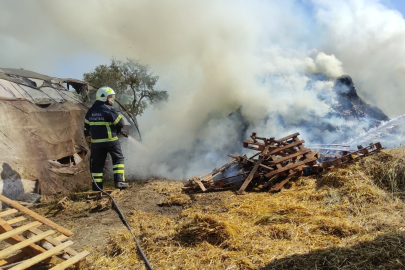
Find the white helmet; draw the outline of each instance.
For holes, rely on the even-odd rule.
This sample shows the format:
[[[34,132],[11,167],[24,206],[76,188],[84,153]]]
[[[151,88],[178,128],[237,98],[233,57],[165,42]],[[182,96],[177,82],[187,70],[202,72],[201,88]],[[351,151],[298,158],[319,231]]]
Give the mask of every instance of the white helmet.
[[[107,101],[107,97],[111,95],[115,95],[116,94],[112,88],[105,86],[100,88],[99,88],[96,94],[96,100],[99,100],[105,102]]]

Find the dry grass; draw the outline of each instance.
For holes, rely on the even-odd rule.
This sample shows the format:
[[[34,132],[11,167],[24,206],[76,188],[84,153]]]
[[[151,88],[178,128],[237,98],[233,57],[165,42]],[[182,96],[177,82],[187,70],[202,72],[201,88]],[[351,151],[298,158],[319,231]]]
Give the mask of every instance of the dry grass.
[[[357,164],[363,168],[364,168],[365,173],[370,176],[375,184],[380,187],[392,193],[403,193],[405,190],[405,148],[395,148],[388,151],[382,152],[369,158],[361,160],[362,161]]]
[[[160,206],[166,206],[179,205],[183,205],[190,204],[191,202],[191,200],[189,196],[185,194],[175,194],[173,195],[167,196],[163,201],[158,204]]]
[[[182,193],[181,187],[184,185],[178,181],[177,183],[169,185],[165,185],[161,183],[155,184],[154,183],[153,189],[157,192],[162,195],[164,195],[164,199],[157,205],[161,206],[184,205],[192,203],[191,202],[191,198],[187,195]]]
[[[194,195],[193,202],[186,204],[180,216],[165,216],[136,211],[131,214],[130,221],[146,255],[155,269],[346,269],[405,269],[405,211],[405,204],[396,193],[405,191],[404,179],[405,157],[405,149],[393,149],[364,159],[345,168],[330,171],[317,178],[301,178],[292,184],[291,188],[276,194],[262,193],[248,193],[244,195],[236,195],[229,191]],[[100,254],[89,258],[89,269],[145,269],[129,234],[124,230],[110,234],[108,247]],[[169,196],[178,196],[179,186],[173,187],[156,187],[156,191]]]
[[[181,226],[178,230],[176,237],[177,240],[185,245],[190,246],[195,246],[205,241],[212,245],[221,246],[226,246],[227,241],[236,235],[236,229],[231,226],[226,222],[220,221],[217,217],[210,215],[202,215],[198,214],[194,216],[193,220]]]

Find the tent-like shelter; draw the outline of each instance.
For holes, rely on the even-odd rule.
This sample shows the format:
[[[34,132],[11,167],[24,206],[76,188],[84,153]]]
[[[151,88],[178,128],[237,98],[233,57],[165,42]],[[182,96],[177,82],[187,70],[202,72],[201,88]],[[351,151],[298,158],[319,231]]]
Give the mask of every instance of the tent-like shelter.
[[[43,196],[61,194],[90,187],[89,158],[89,149],[83,133],[83,119],[88,108],[83,101],[87,96],[90,85],[78,80],[55,78],[25,70],[0,68],[0,193],[12,199],[21,199],[28,193],[39,193]]]

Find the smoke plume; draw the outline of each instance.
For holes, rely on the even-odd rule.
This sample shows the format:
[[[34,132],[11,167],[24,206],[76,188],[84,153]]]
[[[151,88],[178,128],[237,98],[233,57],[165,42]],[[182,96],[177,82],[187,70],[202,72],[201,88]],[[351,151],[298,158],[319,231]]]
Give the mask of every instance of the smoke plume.
[[[262,136],[280,137],[299,131],[308,142],[330,142],[359,134],[370,128],[367,118],[349,120],[332,113],[339,99],[334,87],[337,79],[346,73],[352,77],[360,97],[383,110],[390,118],[405,113],[402,108],[405,61],[405,22],[400,13],[386,7],[379,1],[352,0],[338,1],[315,0],[309,1],[208,1],[184,0],[162,1],[155,0],[119,1],[40,1],[4,1],[0,5],[3,14],[0,18],[1,65],[5,67],[22,67],[51,75],[60,62],[68,62],[79,58],[92,59],[91,55],[98,55],[107,60],[113,56],[119,59],[132,58],[150,66],[160,78],[158,88],[169,91],[169,101],[149,110],[139,119],[144,148],[128,142],[126,158],[128,172],[143,177],[155,176],[183,179],[209,170],[225,161],[229,152],[242,153],[241,143],[253,130]],[[76,60],[81,65],[71,67],[89,73],[88,64]]]

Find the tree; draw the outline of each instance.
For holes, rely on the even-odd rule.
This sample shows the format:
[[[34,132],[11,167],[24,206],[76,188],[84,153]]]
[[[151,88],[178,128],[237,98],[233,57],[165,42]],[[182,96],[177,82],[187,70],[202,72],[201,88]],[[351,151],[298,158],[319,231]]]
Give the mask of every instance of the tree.
[[[121,100],[123,104],[129,112],[136,116],[142,114],[148,106],[168,99],[168,95],[166,91],[160,91],[155,89],[155,86],[160,76],[154,76],[148,65],[143,65],[137,61],[130,59],[123,61],[112,59],[110,65],[100,65],[96,67],[94,71],[83,74],[83,80],[98,87],[107,86],[112,87],[117,94],[117,98]]]

